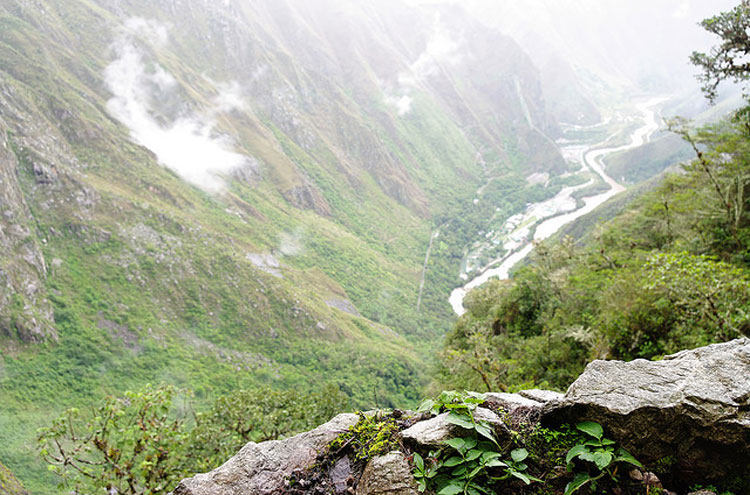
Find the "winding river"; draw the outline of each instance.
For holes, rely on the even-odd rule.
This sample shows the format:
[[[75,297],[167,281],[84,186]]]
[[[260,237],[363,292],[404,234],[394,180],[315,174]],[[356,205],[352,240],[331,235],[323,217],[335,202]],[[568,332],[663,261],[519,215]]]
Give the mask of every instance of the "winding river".
[[[483,284],[493,277],[507,279],[512,268],[533,250],[534,242],[547,239],[565,225],[590,212],[615,195],[625,190],[625,187],[618,183],[603,170],[602,159],[607,155],[640,146],[648,142],[649,138],[659,127],[655,107],[666,98],[653,98],[636,106],[643,117],[643,125],[633,131],[630,143],[618,147],[600,148],[601,143],[579,150],[580,156],[583,166],[596,173],[611,189],[597,195],[583,198],[583,206],[576,209],[574,200],[571,196],[573,192],[589,185],[590,183],[567,187],[550,200],[530,206],[527,210],[546,210],[541,206],[549,202],[572,205],[567,213],[559,214],[553,208],[546,219],[540,214],[541,222],[537,224],[532,237],[525,240],[503,258],[498,266],[486,270],[463,286],[452,291],[449,301],[455,313],[460,316],[464,313],[463,300],[468,291]]]

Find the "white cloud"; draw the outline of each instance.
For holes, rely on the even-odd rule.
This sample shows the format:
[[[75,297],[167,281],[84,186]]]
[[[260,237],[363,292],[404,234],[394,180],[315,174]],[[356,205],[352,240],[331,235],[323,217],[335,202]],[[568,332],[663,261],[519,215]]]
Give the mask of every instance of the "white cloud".
[[[239,110],[241,111],[246,109],[246,104],[242,95],[242,89],[237,81],[232,81],[228,83],[213,83],[218,92],[217,96],[212,100],[216,111],[224,113],[234,110]]]
[[[412,91],[431,76],[437,73],[441,65],[456,65],[462,58],[460,51],[462,40],[454,38],[443,23],[438,13],[434,20],[431,33],[424,50],[413,63],[409,65],[408,69],[399,73],[396,77],[396,90],[385,90],[385,102],[396,109],[399,116],[407,115],[412,109],[413,99],[411,95]]]
[[[286,256],[298,256],[304,252],[304,245],[305,233],[300,227],[291,232],[284,232],[279,235],[279,251]]]
[[[146,63],[143,53],[137,48],[135,40],[138,36],[150,42],[163,44],[167,42],[167,27],[156,22],[137,18],[127,21],[121,35],[112,46],[117,58],[105,68],[105,80],[113,96],[107,103],[108,110],[130,130],[133,139],[153,152],[161,164],[173,170],[185,180],[208,192],[217,193],[223,191],[226,185],[222,176],[249,163],[248,157],[233,151],[228,139],[214,133],[216,113],[244,107],[240,89],[237,82],[217,85],[218,95],[214,100],[214,107],[201,114],[194,114],[178,118],[170,123],[162,124],[154,116],[154,102],[169,96],[174,97],[178,85],[174,77],[157,64]]]
[[[392,106],[396,109],[399,116],[403,116],[407,114],[411,111],[413,99],[410,95],[403,95],[399,97],[397,96],[386,96],[385,102]]]
[[[461,57],[459,53],[460,42],[453,39],[450,33],[442,22],[440,15],[436,15],[430,38],[424,51],[410,67],[410,72],[419,80],[423,80],[434,74],[438,71],[441,64],[447,64],[454,65],[460,61]]]

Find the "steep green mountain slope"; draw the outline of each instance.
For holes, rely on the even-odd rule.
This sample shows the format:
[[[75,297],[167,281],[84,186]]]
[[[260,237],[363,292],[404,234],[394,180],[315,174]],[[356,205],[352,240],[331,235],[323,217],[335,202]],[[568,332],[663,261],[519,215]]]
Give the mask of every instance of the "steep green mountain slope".
[[[23,486],[8,468],[1,463],[0,464],[0,495],[24,495],[28,493]]]
[[[82,0],[25,2],[18,0],[0,6],[0,292],[0,457],[35,494],[51,492],[54,480],[45,477],[34,452],[33,431],[65,407],[148,382],[169,382],[194,390],[197,402],[236,388],[260,384],[308,390],[334,383],[359,407],[415,401],[424,380],[425,357],[453,321],[445,298],[457,276],[462,250],[486,209],[514,212],[530,197],[554,194],[527,184],[523,178],[535,171],[562,173],[566,166],[547,136],[556,134],[555,124],[546,114],[537,71],[514,43],[454,9],[409,10],[393,2],[357,5],[333,0],[281,1]],[[427,271],[420,311],[416,309],[425,253],[434,227],[446,224]],[[500,177],[477,206],[471,199],[489,176]]]

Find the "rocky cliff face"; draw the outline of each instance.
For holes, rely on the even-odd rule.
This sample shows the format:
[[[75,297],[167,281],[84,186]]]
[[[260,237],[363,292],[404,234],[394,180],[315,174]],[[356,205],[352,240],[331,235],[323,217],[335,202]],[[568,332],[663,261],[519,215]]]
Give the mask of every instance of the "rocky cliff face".
[[[594,361],[564,395],[546,391],[530,390],[519,394],[489,393],[484,395],[484,403],[472,412],[473,422],[488,425],[498,445],[511,446],[520,438],[531,451],[531,464],[558,448],[554,443],[534,452],[533,430],[541,424],[557,426],[563,423],[598,422],[612,442],[623,446],[644,464],[639,470],[630,465],[628,474],[615,488],[620,491],[652,489],[657,486],[671,493],[687,493],[691,486],[713,484],[732,487],[734,494],[750,494],[750,474],[746,470],[750,452],[750,417],[747,406],[750,391],[750,338],[679,353],[656,362],[637,360],[632,362]],[[427,459],[437,449],[446,448],[446,441],[473,435],[472,422],[455,421],[448,412],[436,415],[397,412],[391,422],[397,427],[392,440],[399,450],[370,458],[366,465],[348,456],[346,448],[350,441],[330,449],[331,441],[359,421],[357,415],[342,415],[313,431],[280,442],[250,443],[224,465],[211,472],[183,481],[175,491],[175,495],[194,495],[256,493],[355,493],[359,495],[417,494],[413,454],[420,453]],[[543,474],[546,493],[556,493],[572,475],[561,465]]]
[[[44,163],[42,158],[19,152],[18,127],[12,128],[4,120],[18,115],[8,100],[14,96],[12,87],[6,85],[0,99],[0,116],[0,128],[2,132],[0,154],[0,249],[3,254],[0,258],[0,334],[27,342],[40,342],[48,339],[55,340],[57,336],[52,315],[52,307],[48,299],[45,281],[48,271],[48,267],[40,247],[36,223],[27,203],[26,196],[20,184],[21,176],[25,176],[39,184],[49,184],[55,181],[55,172]]]

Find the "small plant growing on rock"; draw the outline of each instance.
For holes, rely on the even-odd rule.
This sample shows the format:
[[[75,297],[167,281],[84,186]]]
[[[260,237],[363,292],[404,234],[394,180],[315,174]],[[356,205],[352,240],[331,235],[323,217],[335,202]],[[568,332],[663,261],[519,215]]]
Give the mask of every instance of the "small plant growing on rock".
[[[399,431],[398,421],[392,416],[370,415],[360,412],[360,419],[358,423],[342,434],[331,443],[329,447],[330,451],[340,451],[351,446],[356,461],[366,461],[375,456],[382,455],[399,448],[395,433]]]
[[[433,414],[438,414],[443,410],[448,411],[447,421],[452,424],[456,425],[465,429],[474,431],[481,436],[492,442],[499,448],[499,446],[494,436],[492,426],[488,423],[484,421],[477,421],[473,414],[477,407],[485,402],[484,395],[472,392],[443,391],[436,400],[429,399],[425,401],[420,405],[419,410],[421,412],[429,411]]]
[[[589,483],[595,488],[598,480],[608,475],[615,482],[617,478],[617,463],[624,462],[640,467],[644,466],[622,447],[615,449],[615,441],[603,437],[603,427],[595,422],[586,421],[576,424],[577,429],[587,435],[589,439],[584,443],[576,445],[570,449],[566,457],[567,466],[569,471],[573,471],[575,458],[585,462],[589,469],[585,472],[577,472],[573,480],[566,486],[565,495],[569,495]]]
[[[476,419],[474,413],[479,405],[484,404],[484,397],[480,394],[450,391],[441,393],[437,400],[427,400],[419,409],[437,414],[444,410],[448,411],[447,421],[471,432],[469,437],[447,439],[444,443],[446,448],[431,453],[426,460],[416,452],[413,457],[414,467],[413,474],[421,492],[433,487],[439,495],[477,495],[494,493],[489,486],[497,482],[514,477],[528,484],[539,479],[525,472],[529,466],[524,462],[529,455],[527,449],[519,448],[510,451],[510,459],[502,459],[502,449],[497,441],[491,424]]]
[[[420,493],[425,491],[433,478],[438,474],[439,464],[437,463],[435,451],[430,453],[427,464],[419,453],[414,453],[413,456],[414,469],[413,474],[418,485],[418,489]]]
[[[494,493],[487,487],[494,482],[506,480],[512,476],[517,478],[528,484],[539,479],[525,472],[528,467],[523,461],[529,456],[528,452],[521,448],[511,451],[510,459],[502,460],[500,453],[492,442],[477,440],[476,436],[446,440],[445,445],[449,448],[431,456],[430,463],[426,465],[419,454],[414,454],[415,469],[414,474],[421,492],[431,486],[435,487],[438,495],[474,495]]]

